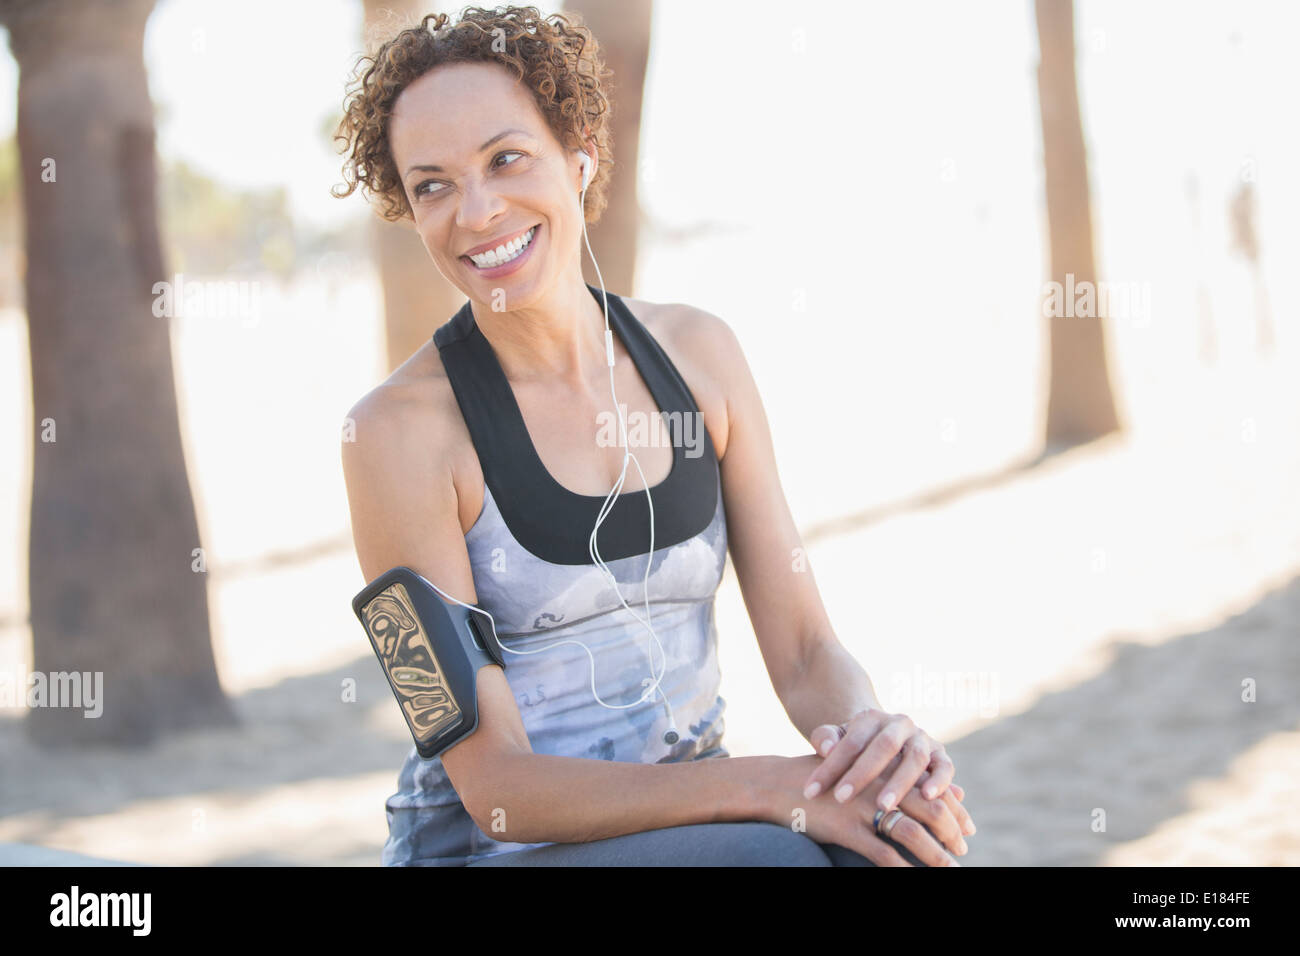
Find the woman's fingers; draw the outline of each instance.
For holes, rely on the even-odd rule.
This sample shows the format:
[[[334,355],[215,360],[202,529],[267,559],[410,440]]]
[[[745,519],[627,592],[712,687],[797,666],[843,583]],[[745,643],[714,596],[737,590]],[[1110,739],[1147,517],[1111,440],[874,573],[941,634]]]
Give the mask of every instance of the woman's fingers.
[[[886,810],[892,809],[896,805],[900,795],[907,793],[914,785],[920,785],[919,778],[926,772],[932,758],[930,739],[923,732],[917,731],[904,742],[901,750],[902,758],[897,768],[887,779],[880,791],[877,800],[879,807]],[[930,781],[935,776],[931,770]]]
[[[909,816],[925,826],[934,837],[956,855],[964,855],[968,850],[962,835],[961,821],[946,798],[947,794],[935,799],[928,800],[921,796],[920,791],[914,788],[907,792],[898,808]]]
[[[920,788],[923,796],[927,799],[937,798],[948,788],[954,772],[954,768],[943,747],[919,729],[906,743],[903,750],[904,758],[898,769],[886,783],[881,793],[880,806],[888,810],[888,798],[903,793],[912,786]],[[922,765],[920,771],[914,770],[918,764]]]
[[[831,791],[835,800],[841,803],[847,803],[860,793],[883,773],[888,765],[900,757],[899,746],[883,731],[875,736],[866,750],[861,752],[852,762],[845,766],[846,761],[838,761],[832,771],[832,779],[827,786]],[[827,761],[833,760],[840,749],[846,745],[842,742]],[[913,776],[922,769],[918,767]]]
[[[955,782],[950,784],[948,788],[939,798],[946,802],[950,810],[957,819],[963,833],[967,836],[974,835],[976,831],[973,819],[961,803],[965,797],[964,788]],[[928,771],[918,779],[917,787],[923,791],[923,785],[930,775]]]
[[[956,819],[963,833],[968,836],[974,835],[976,831],[975,825],[971,816],[964,806],[960,802],[960,797],[953,791],[960,790],[959,785],[953,784],[939,799],[943,800]]]
[[[930,740],[931,748],[930,761],[927,768],[930,772],[930,776],[922,790],[922,795],[928,799],[933,799],[941,795],[951,784],[955,770],[952,762],[942,745]]]
[[[901,753],[907,740],[916,732],[916,726],[904,715],[889,715],[881,728],[874,736],[858,758],[835,784],[834,797],[841,802],[846,802],[862,791],[864,787],[883,773],[890,761]],[[897,801],[898,796],[911,787],[928,762],[928,757],[917,766],[908,766],[907,754],[902,754],[903,759],[899,765],[898,779],[907,781],[905,786],[900,784],[897,789],[881,788],[877,799],[882,809],[890,809]],[[886,794],[892,799],[886,801]]]
[[[906,715],[867,710],[859,713],[846,725],[823,725],[813,730],[810,740],[823,759],[805,781],[804,796],[811,799],[824,792],[831,792],[837,801],[845,803],[861,793],[868,784],[889,772],[889,776],[876,795],[880,809],[890,810],[897,806],[901,796],[914,786],[924,786],[926,799],[935,799],[948,791],[954,774],[954,768],[943,747],[918,728]]]
[[[894,824],[888,835],[888,839],[907,848],[918,859],[927,866],[935,867],[946,866],[959,866],[956,860],[948,855],[940,844],[922,824],[910,816],[905,815]],[[870,828],[871,824],[869,820],[866,825]]]
[[[867,832],[861,833],[859,845],[852,848],[859,852],[878,867],[913,867],[888,841],[882,839],[871,832],[868,824]]]
[[[904,745],[909,738],[918,732],[917,727],[906,714],[886,714],[864,750],[858,743],[870,728],[867,721],[855,721],[849,724],[849,731],[813,775],[821,787],[829,787],[841,804],[846,803],[887,770],[888,766],[901,755],[893,787],[885,787],[878,791],[880,808],[888,810],[898,803],[898,796],[910,789],[924,771],[931,757],[928,750],[921,756],[904,753]],[[839,755],[846,750],[860,753],[848,767]]]
[[[842,728],[838,725],[827,724],[816,727],[810,736],[810,741],[818,754],[824,757],[830,752],[830,748],[842,737]]]
[[[810,799],[821,793],[829,791],[845,771],[851,767],[868,740],[874,736],[879,723],[880,711],[864,711],[854,717],[846,726],[846,734],[825,754],[822,762],[810,775],[805,784],[804,796]],[[821,739],[824,747],[825,733]],[[836,726],[835,733],[840,731]]]

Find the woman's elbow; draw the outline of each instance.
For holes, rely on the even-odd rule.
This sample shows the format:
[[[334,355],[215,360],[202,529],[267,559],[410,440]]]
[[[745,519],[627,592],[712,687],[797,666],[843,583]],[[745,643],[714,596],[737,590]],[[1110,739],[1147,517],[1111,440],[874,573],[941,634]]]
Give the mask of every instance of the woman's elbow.
[[[500,753],[488,761],[482,761],[464,777],[463,786],[456,787],[466,811],[477,827],[487,835],[506,842],[539,842],[526,838],[522,831],[529,823],[532,815],[525,802],[529,791],[526,769],[520,758],[527,755]]]

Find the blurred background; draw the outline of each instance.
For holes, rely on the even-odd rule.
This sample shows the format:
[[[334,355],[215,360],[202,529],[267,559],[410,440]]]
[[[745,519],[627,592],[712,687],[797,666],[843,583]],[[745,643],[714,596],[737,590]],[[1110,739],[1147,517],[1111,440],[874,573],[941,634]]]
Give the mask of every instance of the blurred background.
[[[704,307],[735,328],[765,400],[785,490],[838,636],[867,668],[885,708],[906,713],[947,746],[979,831],[962,865],[1300,865],[1300,650],[1300,310],[1283,285],[1300,252],[1300,137],[1293,117],[1300,63],[1285,46],[1300,29],[1300,9],[1277,2],[862,3],[823,17],[791,3],[585,0],[578,5],[616,75],[611,209],[590,234],[611,292]],[[346,412],[461,305],[409,227],[383,224],[361,196],[333,198],[342,161],[331,141],[356,57],[422,14],[459,6],[353,0],[6,1],[0,17],[0,544],[0,863],[96,858],[158,864],[379,864],[385,809],[411,739],[349,602],[365,583],[354,555],[338,445]],[[730,564],[715,606],[732,754],[809,752],[771,689]],[[103,672],[102,714],[28,703],[30,672]]]

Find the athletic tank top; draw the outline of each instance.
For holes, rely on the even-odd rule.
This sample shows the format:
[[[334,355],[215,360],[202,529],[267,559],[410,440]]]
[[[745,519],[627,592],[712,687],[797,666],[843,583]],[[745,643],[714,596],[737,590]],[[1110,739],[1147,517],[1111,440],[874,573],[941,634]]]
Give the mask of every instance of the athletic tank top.
[[[591,648],[597,693],[609,705],[633,704],[644,693],[643,681],[663,667],[662,691],[669,699],[680,740],[671,746],[663,739],[669,724],[661,695],[620,711],[604,708],[593,698],[591,662],[582,647],[568,644],[525,656],[505,652],[505,672],[534,753],[651,764],[730,756],[723,744],[725,702],[721,696],[713,600],[725,569],[727,538],[716,451],[689,388],[665,352],[617,294],[608,295],[610,326],[630,355],[661,413],[659,437],[638,440],[627,422],[633,452],[647,440],[673,441],[673,462],[667,478],[652,488],[655,535],[648,584],[651,620],[665,657],[591,560],[587,540],[606,496],[577,495],[560,485],[545,468],[531,440],[512,389],[489,342],[476,325],[469,301],[433,336],[484,473],[483,510],[465,537],[479,606],[492,614],[503,645],[525,652],[574,638]],[[455,866],[547,843],[508,843],[509,807],[500,808],[505,830],[485,834],[466,812],[439,758],[421,759],[413,744],[398,775],[398,790],[385,801],[389,834],[381,856],[385,866]],[[599,530],[598,547],[626,602],[643,618],[650,523],[645,490],[621,493]],[[600,305],[603,293],[586,285]]]

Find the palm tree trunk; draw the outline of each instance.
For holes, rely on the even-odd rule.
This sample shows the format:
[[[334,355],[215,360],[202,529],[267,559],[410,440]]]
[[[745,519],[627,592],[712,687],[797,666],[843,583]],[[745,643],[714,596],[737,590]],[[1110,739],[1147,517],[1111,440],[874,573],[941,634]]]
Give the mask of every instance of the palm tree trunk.
[[[410,221],[394,223],[375,216],[370,224],[373,247],[383,292],[388,372],[392,371],[430,340],[436,328],[450,318],[464,303],[466,297],[440,274]],[[364,28],[368,40],[372,32],[385,39],[404,27],[418,24],[424,13],[433,12],[422,0],[364,0]]]
[[[20,70],[17,126],[25,225],[27,310],[35,418],[29,577],[34,673],[79,672],[85,682],[102,673],[102,716],[88,720],[82,708],[35,706],[26,721],[30,737],[42,744],[147,744],[163,731],[235,722],[218,680],[209,631],[206,574],[192,569],[200,539],[180,438],[168,319],[153,315],[154,284],[166,279],[157,222],[153,114],[143,61],[143,33],[153,0],[100,3],[89,0],[9,1],[0,8]]]
[[[1051,257],[1051,278],[1066,290],[1096,281],[1086,150],[1077,91],[1072,0],[1036,0],[1035,9],[1040,48],[1038,77]],[[1051,360],[1045,442],[1049,450],[1089,441],[1119,429],[1109,377],[1101,296],[1096,296],[1097,307],[1091,315],[1063,314],[1048,319]]]
[[[639,144],[643,94],[649,54],[653,0],[571,0],[566,6],[581,14],[584,24],[591,29],[602,50],[606,66],[612,71],[612,138],[615,164],[608,194],[608,205],[600,220],[587,228],[589,238],[607,288],[634,297],[640,212],[638,193]],[[597,285],[597,277],[583,246],[584,275],[590,284]]]

